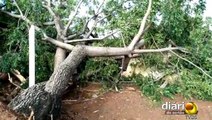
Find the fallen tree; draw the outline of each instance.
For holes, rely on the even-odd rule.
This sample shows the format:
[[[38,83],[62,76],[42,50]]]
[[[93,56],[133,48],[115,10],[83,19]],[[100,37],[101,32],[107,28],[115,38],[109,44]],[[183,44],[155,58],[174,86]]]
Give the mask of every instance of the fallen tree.
[[[53,44],[58,47],[55,54],[55,68],[53,73],[47,82],[37,84],[23,91],[16,97],[12,100],[8,106],[15,111],[23,114],[27,116],[33,111],[33,115],[36,120],[51,118],[52,119],[56,119],[61,106],[61,97],[68,87],[68,83],[77,68],[83,60],[87,57],[122,57],[122,71],[124,71],[129,62],[129,59],[138,56],[143,53],[165,52],[167,51],[178,50],[185,51],[185,49],[181,47],[171,47],[156,49],[139,49],[139,47],[143,45],[141,39],[149,27],[146,24],[147,19],[151,12],[152,0],[149,0],[148,8],[140,24],[139,29],[137,33],[133,38],[130,44],[126,47],[102,47],[87,45],[77,44],[75,45],[67,43],[78,43],[92,41],[101,41],[117,32],[112,32],[104,37],[100,38],[90,38],[91,35],[96,25],[100,20],[96,19],[101,12],[100,9],[104,3],[104,0],[99,6],[96,13],[85,23],[83,28],[79,33],[69,34],[68,31],[69,30],[74,18],[78,12],[79,8],[83,1],[81,0],[78,4],[75,9],[74,15],[68,19],[67,25],[62,24],[62,20],[58,14],[52,9],[52,4],[50,0],[46,0],[42,6],[48,10],[53,19],[54,20],[43,24],[50,25],[54,25],[56,29],[57,33],[57,37],[55,39],[48,36],[46,32],[42,28],[38,26],[26,17],[15,0],[14,3],[20,14],[15,14],[11,12],[1,11],[11,16],[22,20],[30,25],[34,25],[36,30],[42,33],[43,40]],[[95,22],[87,34],[85,35],[88,23],[93,18]],[[85,36],[81,39],[74,39],[81,35]],[[66,58],[66,51],[70,52]]]

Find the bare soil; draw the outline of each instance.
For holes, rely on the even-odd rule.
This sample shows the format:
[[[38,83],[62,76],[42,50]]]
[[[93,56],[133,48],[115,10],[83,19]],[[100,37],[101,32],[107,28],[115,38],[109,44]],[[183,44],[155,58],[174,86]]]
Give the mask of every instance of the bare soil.
[[[186,115],[165,115],[165,111],[160,107],[165,101],[173,103],[174,102],[182,103],[183,102],[191,102],[189,101],[195,102],[198,106],[198,112],[197,116],[198,120],[212,120],[212,102],[207,101],[193,100],[186,100],[181,96],[176,96],[174,100],[166,98],[160,103],[155,103],[146,97],[142,95],[140,91],[136,87],[132,86],[125,87],[118,92],[111,91],[101,94],[101,87],[95,84],[90,84],[89,86],[81,90],[81,95],[86,96],[92,98],[86,98],[80,97],[76,100],[70,100],[69,98],[63,101],[62,111],[62,115],[60,120],[186,120]]]
[[[186,120],[186,115],[165,115],[163,110],[161,108],[161,104],[165,102],[187,102],[194,101],[198,106],[198,112],[197,116],[198,120],[212,120],[212,102],[207,101],[193,100],[186,100],[181,96],[176,96],[174,100],[166,98],[165,97],[162,103],[155,103],[146,97],[142,95],[140,91],[136,87],[132,86],[126,86],[121,90],[119,92],[111,91],[106,92],[102,90],[102,85],[94,83],[96,84],[90,84],[86,87],[82,88],[78,88],[78,90],[73,93],[68,93],[65,97],[63,101],[62,107],[61,116],[59,120]],[[15,120],[19,119],[20,120],[24,119],[7,109],[6,105],[0,102],[0,120]]]

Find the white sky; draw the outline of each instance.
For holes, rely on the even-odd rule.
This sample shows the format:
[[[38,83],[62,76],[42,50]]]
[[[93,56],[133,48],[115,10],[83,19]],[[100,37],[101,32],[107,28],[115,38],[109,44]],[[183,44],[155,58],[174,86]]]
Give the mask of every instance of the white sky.
[[[212,0],[206,0],[206,9],[204,13],[204,18],[207,17],[212,17]],[[0,3],[3,3],[4,0],[0,0]],[[192,2],[195,2],[199,0],[197,0],[192,0]]]
[[[212,0],[206,0],[206,9],[204,13],[204,17],[212,17]]]

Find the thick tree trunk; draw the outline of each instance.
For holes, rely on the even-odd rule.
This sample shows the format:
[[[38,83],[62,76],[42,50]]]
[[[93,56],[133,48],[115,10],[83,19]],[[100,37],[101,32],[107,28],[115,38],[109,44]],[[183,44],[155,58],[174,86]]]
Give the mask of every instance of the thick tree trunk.
[[[84,47],[82,46],[76,46],[74,50],[69,55],[58,67],[54,72],[47,83],[45,87],[45,91],[46,91],[52,94],[62,95],[67,87],[68,83],[71,78],[77,67],[82,61],[85,57],[86,55],[86,51]]]
[[[12,109],[17,112],[22,113],[27,116],[29,116],[32,109],[34,111],[35,119],[38,120],[46,120],[50,118],[51,115],[54,119],[54,120],[58,117],[61,105],[61,99],[60,99],[66,89],[68,85],[68,83],[77,67],[86,56],[86,51],[84,47],[82,46],[76,46],[66,59],[63,61],[53,73],[49,80],[45,83],[41,83],[33,86],[25,90],[19,95],[14,98],[9,104],[8,106]]]

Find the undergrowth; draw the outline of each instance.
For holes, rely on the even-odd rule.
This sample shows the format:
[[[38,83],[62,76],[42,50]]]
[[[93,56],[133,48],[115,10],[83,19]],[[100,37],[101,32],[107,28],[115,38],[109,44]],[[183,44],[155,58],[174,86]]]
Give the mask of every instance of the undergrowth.
[[[168,97],[174,99],[174,96],[178,94],[182,95],[186,98],[189,99],[193,98],[203,100],[207,100],[212,101],[212,80],[207,77],[194,68],[195,67],[189,66],[187,69],[187,64],[180,60],[176,57],[174,57],[169,61],[172,62],[168,65],[162,63],[161,60],[160,54],[154,56],[154,59],[148,59],[154,55],[147,55],[142,56],[145,62],[146,66],[155,66],[159,69],[163,69],[165,71],[172,71],[174,70],[179,72],[180,76],[181,77],[172,84],[168,84],[164,89],[160,88],[160,85],[164,82],[163,80],[157,81],[155,81],[151,78],[144,77],[141,75],[134,75],[130,77],[121,77],[119,74],[120,69],[119,68],[120,63],[115,60],[102,58],[89,59],[86,63],[85,69],[80,76],[80,80],[81,82],[85,82],[94,81],[103,83],[104,86],[107,86],[107,88],[113,88],[117,87],[121,88],[121,84],[122,82],[126,82],[133,83],[138,86],[143,95],[147,96],[149,98],[154,101],[161,101],[163,96],[164,97]],[[161,64],[156,64],[159,63]]]

